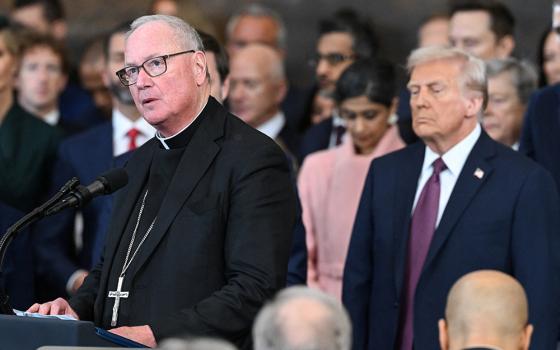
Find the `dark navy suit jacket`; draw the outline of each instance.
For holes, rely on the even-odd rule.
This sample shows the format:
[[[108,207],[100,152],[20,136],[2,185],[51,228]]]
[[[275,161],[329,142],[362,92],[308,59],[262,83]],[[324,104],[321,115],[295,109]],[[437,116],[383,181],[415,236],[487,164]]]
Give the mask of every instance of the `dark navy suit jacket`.
[[[68,209],[46,219],[36,227],[36,240],[37,270],[40,293],[40,299],[49,299],[66,294],[66,284],[71,275],[78,269],[89,270],[96,264],[101,255],[112,207],[112,196],[102,196],[95,199],[81,210],[84,222],[82,239],[83,243],[82,247],[77,251],[74,241],[74,224],[76,211]],[[66,182],[73,177],[77,177],[81,184],[87,185],[95,180],[97,176],[111,168],[123,165],[129,155],[124,155],[114,159],[113,154],[112,122],[106,122],[81,134],[69,138],[61,143],[52,178],[51,193],[55,192]]]
[[[559,198],[552,178],[548,172],[527,158],[492,140],[483,132],[468,157],[433,237],[417,287],[414,304],[414,349],[438,349],[438,319],[443,318],[448,291],[455,281],[468,272],[483,269],[494,269],[513,275],[525,288],[529,301],[530,321],[535,327],[532,349],[556,349],[560,296],[559,292],[558,233],[560,213]],[[354,349],[395,349],[403,296],[408,239],[412,207],[426,147],[418,143],[373,161],[368,175],[354,226],[344,273],[343,300],[351,316],[354,329]],[[483,170],[482,177],[473,175],[477,169]]]
[[[33,254],[28,253],[32,245],[32,237],[28,228],[19,232],[8,247],[6,253],[0,273],[0,288],[10,296],[9,302],[12,307],[21,310],[25,310],[32,305],[35,299],[34,290],[33,267]],[[4,235],[8,228],[16,222],[26,214],[0,201],[0,238]]]
[[[555,179],[557,183],[560,187],[560,84],[541,89],[533,95],[528,105],[520,143],[520,151],[530,157],[550,171]]]

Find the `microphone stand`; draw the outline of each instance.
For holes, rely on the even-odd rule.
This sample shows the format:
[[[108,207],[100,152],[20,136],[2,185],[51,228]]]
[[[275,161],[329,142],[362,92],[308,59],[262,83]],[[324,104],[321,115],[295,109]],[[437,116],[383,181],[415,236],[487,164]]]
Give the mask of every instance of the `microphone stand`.
[[[0,238],[0,274],[1,272],[3,263],[7,248],[14,238],[20,231],[40,219],[46,216],[47,210],[60,200],[64,196],[77,187],[79,183],[78,179],[75,177],[70,180],[49,200],[40,206],[34,209],[11,226],[8,229],[4,235]],[[0,314],[5,314],[10,315],[14,314],[12,308],[9,303],[9,297],[1,287],[0,290]]]

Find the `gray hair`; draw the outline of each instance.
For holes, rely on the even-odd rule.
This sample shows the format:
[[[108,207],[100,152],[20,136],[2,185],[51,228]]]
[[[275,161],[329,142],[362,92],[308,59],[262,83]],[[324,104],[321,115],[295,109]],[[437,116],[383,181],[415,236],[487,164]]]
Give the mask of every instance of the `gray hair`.
[[[266,305],[257,316],[253,329],[253,337],[255,350],[349,350],[351,346],[351,323],[347,312],[339,301],[319,290],[299,286],[295,286],[280,291],[272,302]],[[287,331],[288,322],[282,316],[282,312],[289,303],[298,300],[314,301],[323,306],[328,316],[320,320],[320,325],[315,322],[309,322],[303,327],[298,328],[298,336],[304,335],[304,341],[294,341],[293,334]]]
[[[207,338],[201,337],[202,338],[181,339],[177,338],[173,338],[165,340],[158,349],[165,350],[238,350],[235,346],[224,340],[218,339]]]
[[[416,66],[436,61],[462,61],[463,65],[459,82],[462,89],[471,92],[480,93],[483,98],[483,102],[481,111],[485,109],[487,104],[488,98],[486,68],[484,61],[458,48],[439,46],[431,47],[419,48],[412,51],[407,60],[407,69],[410,74]]]
[[[143,25],[152,22],[157,22],[155,21],[163,22],[175,31],[175,38],[185,50],[193,49],[199,51],[205,50],[200,37],[195,29],[187,23],[178,17],[165,15],[146,15],[138,18],[132,22],[130,29],[126,34],[125,38],[128,40],[129,36],[136,30]]]
[[[231,16],[226,25],[226,33],[228,40],[232,35],[234,30],[240,18],[245,16],[256,17],[268,17],[277,23],[278,28],[276,48],[282,49],[286,49],[287,33],[285,24],[281,16],[276,11],[257,3],[252,3],[236,12]]]
[[[497,59],[488,61],[486,66],[488,78],[494,77],[502,73],[507,73],[509,74],[516,89],[519,99],[523,104],[527,104],[531,95],[537,87],[538,76],[535,69],[532,64],[527,61],[513,58],[508,58],[504,59]]]

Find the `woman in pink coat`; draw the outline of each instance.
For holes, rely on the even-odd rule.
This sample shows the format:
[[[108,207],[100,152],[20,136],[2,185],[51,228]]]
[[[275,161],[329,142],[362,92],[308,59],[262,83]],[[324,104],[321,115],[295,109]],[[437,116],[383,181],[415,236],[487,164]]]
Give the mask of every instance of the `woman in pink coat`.
[[[308,253],[308,285],[322,290],[340,299],[341,295],[343,270],[353,224],[364,183],[370,164],[373,159],[404,147],[404,143],[400,138],[396,126],[392,125],[390,116],[394,113],[396,104],[395,91],[395,74],[392,65],[384,61],[368,59],[357,61],[347,68],[338,81],[335,92],[338,114],[345,120],[347,131],[343,143],[336,148],[311,154],[304,161],[299,176],[298,185],[302,207],[302,217],[305,228]]]

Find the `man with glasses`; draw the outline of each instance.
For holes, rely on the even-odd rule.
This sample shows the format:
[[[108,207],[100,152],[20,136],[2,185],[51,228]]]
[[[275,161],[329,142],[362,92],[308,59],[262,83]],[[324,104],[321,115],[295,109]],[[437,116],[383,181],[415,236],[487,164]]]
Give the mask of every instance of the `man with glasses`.
[[[317,42],[316,53],[309,63],[314,68],[317,82],[317,93],[328,94],[333,94],[338,79],[346,68],[358,58],[367,58],[374,55],[377,47],[373,29],[366,20],[361,18],[354,12],[350,10],[340,10],[331,18],[322,20],[319,25],[319,38]],[[345,131],[343,123],[337,116],[333,116],[310,128],[304,135],[301,145],[301,158],[303,159],[307,154],[324,149],[333,147],[339,144]]]
[[[84,320],[92,320],[99,326],[152,347],[161,339],[185,334],[226,338],[242,349],[250,349],[250,330],[253,319],[265,300],[284,286],[295,210],[295,200],[287,161],[281,149],[271,140],[229,113],[211,96],[205,56],[200,38],[192,27],[176,17],[156,15],[141,17],[133,22],[125,44],[125,67],[117,72],[121,82],[129,87],[135,103],[144,118],[157,129],[156,136],[138,149],[125,166],[130,178],[127,187],[117,195],[102,262],[92,270],[75,296],[68,301],[62,299],[29,308],[45,314],[69,314]]]

